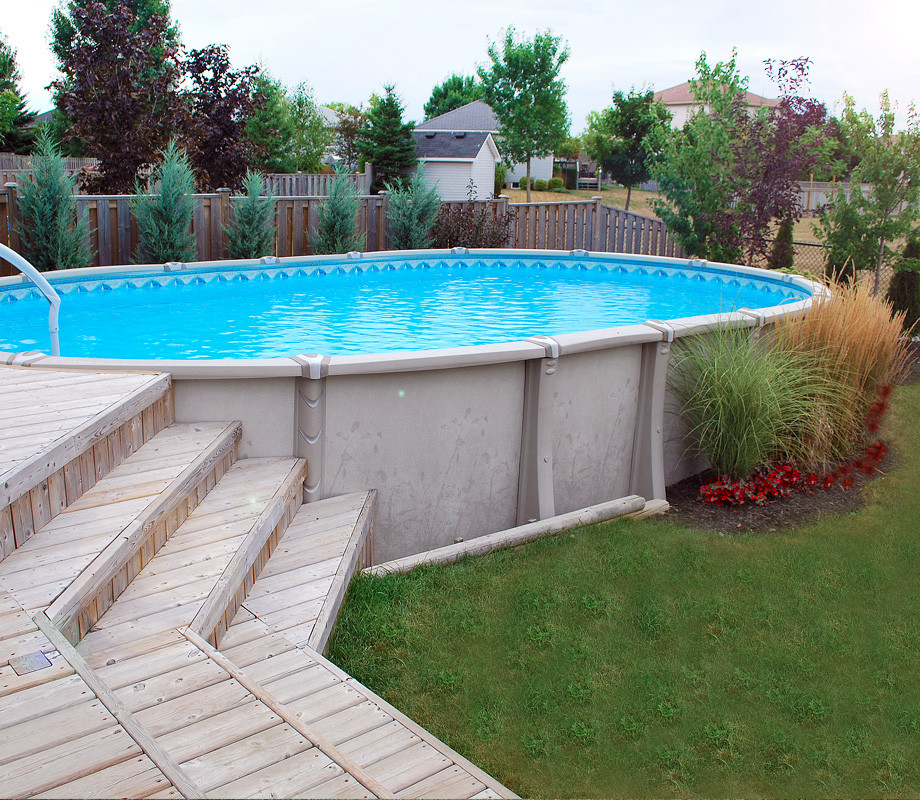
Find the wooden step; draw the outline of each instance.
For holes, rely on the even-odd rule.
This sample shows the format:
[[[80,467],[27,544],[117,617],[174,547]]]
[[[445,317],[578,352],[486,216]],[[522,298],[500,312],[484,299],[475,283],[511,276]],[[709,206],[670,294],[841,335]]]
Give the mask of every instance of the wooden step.
[[[372,558],[374,513],[376,506],[376,490],[344,495],[305,505],[299,511],[244,602],[243,607],[275,631],[282,632],[295,644],[306,644],[321,652],[325,650],[348,585],[356,569],[371,564]]]
[[[301,504],[305,461],[289,458],[262,458],[238,460],[133,579],[80,644],[80,652],[89,655],[101,649],[119,648],[140,638],[191,625],[210,636],[222,620],[235,614],[240,602]]]
[[[0,367],[0,560],[7,556],[100,479],[174,420],[170,375],[143,373],[76,373],[28,368]]]
[[[241,430],[239,423],[209,423],[173,426],[154,437],[139,452],[125,460],[0,564],[0,581],[29,613],[47,608],[52,621],[74,643],[84,634],[202,499],[234,461]]]

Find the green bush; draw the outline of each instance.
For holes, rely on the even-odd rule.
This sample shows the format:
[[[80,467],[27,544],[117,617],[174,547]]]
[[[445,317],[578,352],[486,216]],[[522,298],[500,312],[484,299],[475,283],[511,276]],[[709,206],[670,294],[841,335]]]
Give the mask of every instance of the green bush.
[[[436,188],[428,185],[424,177],[424,169],[421,162],[412,178],[403,186],[386,185],[388,196],[387,215],[391,248],[397,250],[421,249],[430,248],[433,240],[433,231],[440,207],[440,197]]]
[[[339,254],[363,250],[365,237],[357,230],[357,216],[360,204],[355,185],[346,168],[337,167],[328,198],[320,206],[318,212],[318,228],[312,243],[314,252],[318,254]]]
[[[270,191],[261,197],[264,183],[263,176],[259,173],[249,169],[244,180],[244,195],[232,205],[235,211],[231,226],[223,229],[228,237],[228,254],[230,259],[252,259],[274,254],[275,246],[275,200]]]
[[[533,189],[534,181],[533,177],[528,178],[525,176],[520,178],[519,183],[519,188],[522,190],[526,190],[528,186],[528,179],[530,184]]]
[[[676,350],[670,381],[683,405],[683,410],[691,426],[690,434],[700,452],[706,455],[715,471],[734,480],[744,479],[754,470],[787,461],[804,465],[812,462],[815,425],[826,416],[819,411],[825,399],[837,391],[833,378],[826,375],[810,354],[789,348],[773,348],[765,338],[756,339],[744,328],[717,331],[711,335],[684,338]]]
[[[769,254],[768,268],[782,270],[792,270],[794,263],[793,223],[789,221],[784,221],[779,226]]]
[[[494,195],[496,198],[503,193],[508,169],[505,164],[499,162],[495,164],[495,172]]]
[[[543,192],[547,191],[547,181],[542,179],[538,179],[534,181],[533,187],[534,191]]]
[[[550,179],[547,185],[548,190],[554,192],[563,191],[564,187],[564,181],[562,177],[555,177]]]
[[[19,190],[19,206],[22,223],[18,228],[23,256],[40,271],[86,267],[90,263],[91,255],[88,243],[88,223],[86,218],[78,219],[75,198],[75,180],[65,172],[65,161],[48,133],[44,132],[39,139],[37,149],[32,161],[33,179],[21,173],[18,178]]]
[[[916,271],[920,266],[920,235],[916,235],[907,242],[902,255],[905,268],[897,270],[892,279],[888,292],[888,299],[896,312],[905,312],[904,328],[908,330],[913,329],[920,320],[920,274]]]
[[[138,262],[143,263],[188,262],[196,260],[197,252],[196,239],[192,229],[194,210],[194,175],[185,151],[172,140],[163,152],[163,160],[152,175],[150,184],[156,188],[155,194],[141,188],[140,184],[136,184],[136,195],[132,200],[132,208],[137,224],[139,243]]]

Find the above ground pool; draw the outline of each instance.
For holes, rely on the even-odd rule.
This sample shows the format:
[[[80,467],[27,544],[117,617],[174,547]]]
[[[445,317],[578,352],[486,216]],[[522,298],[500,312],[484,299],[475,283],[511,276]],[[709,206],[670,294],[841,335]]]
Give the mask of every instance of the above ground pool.
[[[552,336],[639,323],[778,306],[806,299],[811,293],[784,276],[673,259],[606,254],[493,251],[489,254],[421,251],[412,253],[365,254],[359,258],[342,256],[225,266],[175,265],[174,271],[107,268],[88,275],[48,274],[62,298],[59,325],[62,357],[134,359],[207,359],[284,357],[308,352],[333,356],[423,350],[516,341],[536,335]],[[0,352],[48,351],[47,302],[33,287],[10,282],[0,287]]]

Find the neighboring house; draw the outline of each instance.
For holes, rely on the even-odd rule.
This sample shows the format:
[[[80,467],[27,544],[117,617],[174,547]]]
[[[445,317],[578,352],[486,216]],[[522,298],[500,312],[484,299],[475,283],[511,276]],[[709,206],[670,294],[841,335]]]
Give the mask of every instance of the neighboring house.
[[[654,93],[654,100],[660,102],[665,105],[672,115],[672,127],[676,129],[681,128],[694,113],[703,108],[708,112],[708,106],[703,106],[696,101],[688,81],[676,86]],[[746,92],[746,99],[749,112],[753,112],[762,107],[773,107],[779,105],[780,100],[765,98],[751,92]]]
[[[442,201],[467,200],[471,178],[476,188],[478,199],[486,199],[492,195],[495,177],[495,165],[501,159],[491,133],[441,130],[417,130],[412,133],[415,139],[417,159],[424,164],[425,181],[436,187]]]
[[[498,132],[499,127],[497,119],[491,107],[483,101],[477,100],[419,124],[415,131],[442,131],[478,133],[492,133],[500,150],[501,142]],[[553,175],[554,156],[531,160],[531,178],[549,180]],[[526,164],[516,164],[507,173],[506,182],[516,185],[526,174]],[[480,197],[489,194],[480,188]]]

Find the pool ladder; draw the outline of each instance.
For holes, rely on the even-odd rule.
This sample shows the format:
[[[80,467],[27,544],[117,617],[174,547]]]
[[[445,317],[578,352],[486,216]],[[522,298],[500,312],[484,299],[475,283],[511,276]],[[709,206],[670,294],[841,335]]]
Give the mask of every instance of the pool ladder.
[[[60,297],[50,284],[35,267],[30,264],[26,259],[6,245],[0,244],[0,256],[18,269],[27,279],[31,281],[48,301],[50,306],[48,327],[51,341],[51,356],[60,356],[58,316],[59,318]]]

